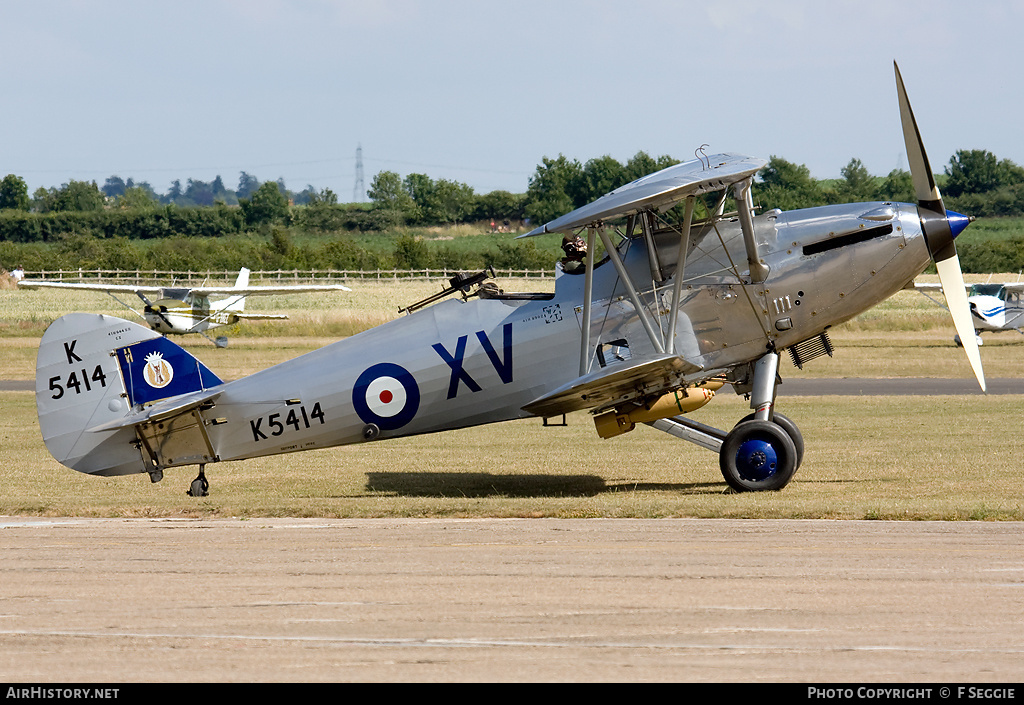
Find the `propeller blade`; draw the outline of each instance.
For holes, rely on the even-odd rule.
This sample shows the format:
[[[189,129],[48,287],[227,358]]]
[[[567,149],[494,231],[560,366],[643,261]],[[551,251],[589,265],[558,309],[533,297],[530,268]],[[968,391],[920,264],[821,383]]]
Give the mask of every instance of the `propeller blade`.
[[[955,254],[950,258],[935,262],[941,286],[958,335],[982,391],[986,391],[986,384],[971,312],[958,256]]]
[[[171,323],[160,309],[152,304],[146,296],[141,291],[135,291],[136,295],[142,300],[145,305],[145,311],[154,313],[167,325],[168,329],[173,329],[173,325]]]
[[[940,196],[921,137],[898,66],[894,61],[901,119],[906,150],[915,192],[919,205],[930,204],[925,206],[944,214]]]
[[[941,198],[906,91],[898,65],[894,62],[903,134],[925,240],[930,254],[936,265],[941,286],[958,335],[981,389],[987,390],[963,276],[954,242],[955,237],[967,226],[971,219],[954,212],[947,212]]]

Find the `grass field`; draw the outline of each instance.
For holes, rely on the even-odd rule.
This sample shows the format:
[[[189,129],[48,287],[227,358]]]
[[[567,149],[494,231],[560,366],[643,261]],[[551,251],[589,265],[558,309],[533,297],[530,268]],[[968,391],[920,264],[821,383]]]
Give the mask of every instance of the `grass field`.
[[[39,435],[31,392],[0,392],[0,515],[98,516],[565,517],[759,517],[867,519],[1024,520],[1024,493],[1017,482],[1024,443],[1018,428],[1024,415],[1024,396],[780,398],[780,410],[799,424],[806,441],[806,458],[792,483],[780,493],[728,494],[714,454],[644,426],[615,440],[599,440],[587,413],[570,415],[567,426],[543,427],[538,419],[291,455],[208,466],[212,496],[199,499],[184,495],[196,468],[169,469],[162,483],[152,484],[146,475],[110,479],[89,477],[64,468],[49,456]],[[360,285],[350,294],[252,299],[252,309],[287,312],[291,321],[240,326],[227,349],[217,349],[201,338],[186,339],[189,349],[225,379],[235,378],[398,315],[397,308],[440,289],[440,282]],[[782,375],[831,377],[972,376],[942,311],[918,294],[903,291],[888,302],[833,332],[836,358],[812,361],[802,372],[786,365]],[[63,298],[37,292],[0,291],[0,379],[32,380],[37,339],[48,322],[71,309],[123,314],[105,295],[77,294]],[[1024,369],[1024,335],[1008,333],[986,337],[982,352],[988,377],[1018,377]],[[693,418],[726,429],[750,411],[742,398],[723,392]],[[551,282],[500,282],[506,289],[535,290],[551,286]]]
[[[1024,397],[970,398],[911,397],[865,398],[833,397],[784,399],[779,407],[800,424],[806,443],[805,461],[792,482],[780,493],[728,494],[714,454],[644,426],[615,440],[599,440],[587,414],[570,415],[565,426],[543,426],[535,420],[208,466],[211,496],[193,499],[185,494],[196,468],[168,469],[162,482],[153,485],[145,475],[116,478],[89,477],[64,468],[48,455],[38,434],[31,392],[0,393],[5,411],[0,428],[0,515],[92,516],[500,517],[702,517],[977,520],[1024,520],[1024,495],[1018,482],[1024,437],[1011,431],[996,441],[984,430],[1024,415]],[[726,429],[749,411],[740,397],[722,395],[694,418]]]

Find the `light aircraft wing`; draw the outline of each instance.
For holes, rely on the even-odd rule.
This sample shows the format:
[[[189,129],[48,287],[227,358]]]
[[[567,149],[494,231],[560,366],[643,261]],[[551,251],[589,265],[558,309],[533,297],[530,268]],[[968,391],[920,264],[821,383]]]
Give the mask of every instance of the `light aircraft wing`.
[[[18,286],[31,289],[44,288],[59,288],[111,292],[140,293],[160,296],[165,289],[174,288],[187,290],[198,296],[221,295],[238,295],[242,296],[337,291],[352,291],[349,287],[341,285],[301,285],[259,286],[240,288],[229,286],[217,286],[181,287],[77,283],[22,279]]]
[[[923,291],[935,291],[942,292],[942,285],[938,283],[925,283],[911,282],[903,288],[910,290]],[[966,288],[969,289],[971,285],[967,285]]]
[[[31,289],[50,288],[57,288],[111,292],[138,293],[155,295],[159,296],[166,287],[153,286],[102,284],[78,283],[23,279],[18,282],[19,287]]]
[[[646,176],[618,188],[593,202],[534,229],[520,237],[528,237],[545,233],[573,231],[583,227],[644,210],[665,210],[689,196],[721,190],[752,176],[767,164],[766,160],[735,154],[723,153],[678,164]]]
[[[905,287],[907,289],[922,291],[942,291],[942,285],[938,283],[921,283],[913,282]],[[1000,286],[1007,290],[1014,291],[1019,291],[1024,290],[1024,281],[1019,282],[1005,283],[999,283]],[[965,289],[969,292],[972,288],[972,284],[965,282]]]
[[[674,354],[664,354],[638,357],[585,375],[524,406],[524,410],[535,415],[547,417],[580,410],[603,408],[621,400],[678,386],[679,380],[683,375],[699,371],[701,368]]]
[[[285,320],[289,317],[284,314],[268,314],[246,313],[237,313],[233,314],[239,319],[248,320]]]
[[[243,296],[322,292],[335,291],[352,291],[349,287],[341,285],[280,285],[278,286],[258,286],[246,287],[224,286],[204,286],[194,287],[190,289],[193,295],[203,296],[216,295],[239,295]]]

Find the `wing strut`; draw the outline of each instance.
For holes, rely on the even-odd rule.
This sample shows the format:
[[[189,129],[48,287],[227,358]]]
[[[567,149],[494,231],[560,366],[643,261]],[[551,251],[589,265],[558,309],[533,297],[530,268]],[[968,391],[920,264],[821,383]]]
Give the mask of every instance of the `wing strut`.
[[[684,218],[680,236],[679,249],[674,277],[672,304],[670,310],[670,321],[665,343],[666,351],[671,353],[675,351],[674,344],[676,327],[681,296],[681,289],[684,276],[693,214],[695,205],[695,196],[687,196],[685,204]]]
[[[761,261],[754,235],[754,227],[752,218],[753,206],[751,191],[752,176],[736,183],[734,187],[735,198],[749,266],[749,272],[752,283],[758,283],[766,280],[769,270]]]
[[[654,240],[655,222],[655,216],[653,212],[649,211],[645,211],[641,214],[642,218],[642,231],[647,247],[650,268],[653,280],[659,284],[665,281],[665,278],[660,260],[658,256],[657,247]],[[627,235],[632,236],[632,231],[627,231]]]
[[[208,297],[202,297],[205,301],[205,308],[209,313],[193,323],[192,327],[186,333],[198,332],[202,334],[198,329],[199,326],[208,321],[221,312],[232,313],[230,307],[246,300],[246,295],[241,295],[233,299],[226,298],[216,302],[222,308],[215,308],[213,304],[209,301]],[[192,311],[195,311],[197,307],[204,305],[196,303],[196,298],[192,296]]]
[[[599,227],[599,233],[607,253],[612,262],[621,281],[627,292],[641,322],[649,338],[657,353],[661,354],[665,352],[664,346],[659,336],[655,330],[649,316],[623,263],[619,253],[612,243],[604,227]]]
[[[586,375],[589,369],[590,343],[590,331],[593,289],[593,277],[595,257],[595,226],[588,227],[583,305],[583,315],[580,360],[580,377]]]
[[[616,247],[612,243],[602,223],[588,226],[588,235],[582,317],[582,331],[580,355],[580,377],[589,373],[591,353],[590,327],[591,327],[595,249],[595,232],[600,235],[603,244],[650,340],[657,353],[674,352],[674,344],[677,316],[671,315],[669,328],[663,341],[655,329]],[[681,288],[689,242],[696,197],[689,195],[686,199],[684,221],[681,229],[671,311],[676,313],[681,297]],[[654,225],[652,212],[638,215],[649,253],[652,278],[663,279],[662,268],[657,256],[653,238]],[[630,215],[627,232],[631,231],[637,219]]]

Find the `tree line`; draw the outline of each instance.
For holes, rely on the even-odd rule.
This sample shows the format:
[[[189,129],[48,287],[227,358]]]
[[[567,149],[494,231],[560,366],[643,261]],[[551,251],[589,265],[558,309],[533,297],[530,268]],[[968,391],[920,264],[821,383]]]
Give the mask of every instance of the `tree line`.
[[[376,174],[368,190],[370,204],[340,204],[333,191],[309,186],[297,193],[287,189],[283,179],[261,182],[254,175],[241,171],[236,189],[228,189],[220,175],[210,182],[195,179],[175,180],[166,194],[156,194],[148,183],[111,175],[101,187],[95,182],[70,180],[59,187],[39,188],[30,196],[24,179],[12,173],[0,180],[0,210],[40,214],[101,211],[155,211],[167,206],[179,209],[239,207],[242,227],[286,220],[288,207],[319,207],[321,212],[313,225],[318,228],[385,229],[396,224],[439,225],[495,219],[528,219],[542,223],[590,202],[623,184],[679,162],[666,154],[655,158],[641,151],[624,163],[606,155],[583,162],[560,155],[541,159],[523,194],[501,190],[479,195],[467,184],[417,173],[404,176],[387,170]],[[883,177],[872,176],[856,157],[842,169],[840,179],[813,179],[807,167],[773,156],[757,176],[757,196],[763,208],[793,209],[839,202],[875,200],[915,201],[909,171],[895,170]],[[960,150],[951,157],[940,177],[943,194],[975,216],[1024,215],[1024,168],[984,150]],[[323,218],[327,210],[386,211],[388,216],[367,221]]]
[[[40,188],[30,197],[24,179],[10,173],[0,181],[0,266],[13,267],[12,258],[27,266],[32,259],[57,258],[66,265],[111,268],[145,266],[133,259],[175,262],[174,268],[234,268],[243,256],[245,266],[354,269],[404,267],[476,267],[482,257],[440,245],[420,243],[412,228],[478,222],[482,231],[503,229],[503,224],[542,223],[583,205],[626,183],[678,162],[674,158],[639,153],[624,163],[606,155],[583,162],[563,156],[542,158],[524,193],[497,191],[478,195],[466,184],[416,173],[403,176],[390,170],[377,173],[368,189],[369,203],[340,203],[332,190],[308,187],[297,195],[287,190],[282,180],[262,182],[242,171],[237,189],[228,191],[220,177],[209,183],[189,179],[185,188],[176,182],[167,195],[154,194],[148,184],[110,177],[101,189],[95,182],[70,181],[57,188]],[[808,168],[773,155],[756,177],[755,204],[760,208],[794,209],[850,201],[892,200],[911,203],[916,200],[909,171],[895,170],[883,177],[871,175],[858,158],[850,160],[836,180],[813,179]],[[955,153],[938,178],[947,207],[974,216],[1024,215],[1024,168],[984,150],[962,150]],[[553,262],[549,244],[539,249],[522,240],[482,245],[495,267],[541,268]],[[1024,242],[1002,243],[1003,253],[986,252],[986,267],[1015,272]],[[293,244],[307,237],[342,233],[386,235],[378,249],[333,236],[329,242]],[[49,250],[22,254],[15,244],[52,244]],[[159,247],[129,248],[124,243],[164,240]],[[203,240],[219,238],[232,240],[218,245]],[[215,261],[195,262],[202,256]],[[171,264],[154,264],[164,270]]]

